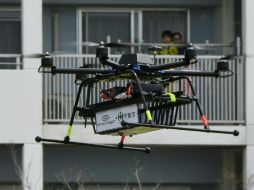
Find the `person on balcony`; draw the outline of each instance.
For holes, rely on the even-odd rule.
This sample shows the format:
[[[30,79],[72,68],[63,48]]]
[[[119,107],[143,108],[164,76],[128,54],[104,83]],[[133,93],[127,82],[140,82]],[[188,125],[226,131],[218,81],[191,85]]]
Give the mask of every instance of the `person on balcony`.
[[[171,31],[167,30],[163,31],[163,32],[161,36],[163,44],[164,43],[170,45],[166,47],[162,47],[164,48],[158,53],[161,55],[174,55],[178,54],[178,50],[174,45],[172,35],[173,35]]]
[[[180,32],[174,32],[172,35],[172,40],[174,44],[179,44],[179,45],[183,44],[182,35]],[[176,48],[178,49],[178,54],[183,55],[184,53],[184,47],[180,47]]]
[[[172,41],[173,40],[172,37],[172,32],[168,30],[164,31],[163,32],[161,36],[162,40],[162,41],[164,44],[168,44],[168,46],[164,47],[163,48],[159,53],[159,55],[174,55],[178,54],[178,50],[174,45]],[[172,82],[169,86],[165,87],[165,91],[168,92],[173,92],[174,90],[174,85]],[[164,63],[159,63],[162,64]]]

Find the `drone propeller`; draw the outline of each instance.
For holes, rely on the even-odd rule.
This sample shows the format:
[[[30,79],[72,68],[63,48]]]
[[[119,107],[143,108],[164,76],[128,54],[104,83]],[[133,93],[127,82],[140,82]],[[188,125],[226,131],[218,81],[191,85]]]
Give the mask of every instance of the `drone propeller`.
[[[107,47],[116,48],[127,48],[132,46],[127,45],[129,44],[121,43],[107,43],[103,46]]]
[[[231,60],[236,56],[234,55],[226,55],[222,57],[221,56],[220,60],[225,60],[226,61]]]
[[[215,44],[213,43],[209,44],[191,43],[176,44],[172,43],[173,44],[157,43],[107,43],[109,44],[113,44],[117,46],[121,46],[130,47],[135,46],[152,47],[156,47],[154,46],[161,47],[171,47],[169,46],[178,47],[185,47],[192,46],[196,48],[197,49],[207,49],[220,48],[229,47],[233,47],[233,44]],[[103,45],[106,46],[108,45]]]
[[[50,55],[47,51],[46,53],[37,53],[29,54],[21,55],[22,58],[43,58],[47,56],[51,56],[51,53]]]
[[[82,42],[81,45],[91,47],[98,47],[100,44],[99,43],[91,42]],[[72,46],[74,44],[75,45],[78,43],[72,43]]]
[[[148,47],[149,51],[153,52],[160,51],[163,49],[162,47],[158,46],[152,46]]]
[[[117,48],[126,48],[131,47],[131,45],[126,43],[117,43],[113,42],[105,43],[102,41],[100,43],[90,42],[74,43],[70,44],[72,45],[76,45],[76,44],[89,47],[102,47]]]
[[[180,47],[185,48],[191,45],[189,43],[177,44],[172,43],[168,44],[162,43],[120,43],[116,42],[104,43],[103,41],[99,43],[91,42],[85,42],[79,43],[75,42],[68,45],[74,46],[78,44],[78,45],[90,47],[98,47],[102,46],[112,48],[119,48],[138,47],[148,47],[149,49],[152,47],[164,48],[165,47]],[[211,43],[207,44],[195,43],[190,46],[192,46],[196,49],[198,50],[202,50],[215,49],[228,47],[229,48],[234,47],[234,45],[233,43],[227,44],[219,44]]]
[[[59,51],[55,51],[50,53],[48,52],[43,53],[39,53],[25,54],[21,55],[22,58],[40,58],[51,57],[56,55],[71,54],[74,52]]]

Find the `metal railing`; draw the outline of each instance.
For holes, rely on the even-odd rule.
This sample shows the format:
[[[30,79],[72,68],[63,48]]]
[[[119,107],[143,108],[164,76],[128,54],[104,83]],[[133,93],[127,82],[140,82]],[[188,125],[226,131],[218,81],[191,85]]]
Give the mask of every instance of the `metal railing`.
[[[19,54],[0,54],[0,69],[16,69],[18,70],[22,68],[21,57],[21,55]]]
[[[228,78],[210,78],[192,77],[193,83],[197,91],[197,95],[210,124],[244,124],[245,120],[244,115],[244,57],[238,56],[229,61],[230,68],[234,73],[234,75]],[[43,114],[44,112],[43,119],[45,123],[64,123],[69,120],[77,91],[78,86],[74,84],[75,76],[73,75],[57,75],[53,76],[49,74],[45,74],[43,77]],[[102,67],[102,66],[95,57],[95,55],[62,55],[54,57],[54,62],[57,67],[76,68],[87,64],[92,65],[95,67]],[[178,118],[178,124],[191,124],[200,123],[200,120],[196,106],[193,104],[181,107]],[[192,65],[187,69],[216,70],[216,61],[222,56],[198,56],[198,64]],[[112,87],[116,85],[125,85],[128,81],[117,81],[110,83],[102,83],[95,85],[93,89],[90,103],[100,102],[99,91],[106,88]],[[156,63],[169,63],[178,60],[182,56],[157,56]],[[84,105],[86,88],[81,96],[80,105]],[[112,55],[111,58],[117,61],[121,57],[118,55]],[[76,116],[76,122],[83,122],[82,118]]]

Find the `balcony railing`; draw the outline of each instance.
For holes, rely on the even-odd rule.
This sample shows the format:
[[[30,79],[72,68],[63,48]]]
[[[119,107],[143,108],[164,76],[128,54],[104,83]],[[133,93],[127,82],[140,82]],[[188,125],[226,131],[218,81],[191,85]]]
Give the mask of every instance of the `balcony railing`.
[[[0,54],[0,69],[18,69],[18,70],[22,68],[21,57],[21,55],[19,54]]]
[[[192,77],[193,83],[197,91],[197,96],[199,97],[201,105],[211,125],[212,124],[228,124],[244,124],[245,119],[244,116],[244,57],[238,56],[229,61],[230,68],[234,73],[233,77],[225,78],[210,78]],[[44,112],[43,119],[45,123],[66,123],[70,118],[76,95],[78,86],[74,85],[75,76],[71,75],[58,75],[52,76],[46,73],[43,77],[43,106]],[[54,62],[58,67],[73,68],[77,68],[83,65],[89,64],[98,67],[102,67],[102,66],[95,57],[95,55],[63,55],[54,57]],[[194,104],[179,108],[180,110],[178,121],[179,124],[191,124],[200,123],[200,120],[196,106]],[[216,62],[221,56],[198,56],[198,64],[190,66],[189,69],[211,70],[215,70],[216,66]],[[92,92],[93,94],[90,103],[100,102],[99,91],[106,88],[112,87],[116,85],[125,85],[128,81],[117,81],[110,83],[102,83],[94,86]],[[158,56],[156,59],[156,63],[167,63],[179,60],[180,56]],[[79,103],[81,105],[85,104],[85,96],[86,88],[84,90]],[[120,56],[116,55],[110,56],[114,60],[119,60]],[[76,122],[82,122],[82,118],[76,116]],[[177,88],[177,84],[175,84],[173,88]]]

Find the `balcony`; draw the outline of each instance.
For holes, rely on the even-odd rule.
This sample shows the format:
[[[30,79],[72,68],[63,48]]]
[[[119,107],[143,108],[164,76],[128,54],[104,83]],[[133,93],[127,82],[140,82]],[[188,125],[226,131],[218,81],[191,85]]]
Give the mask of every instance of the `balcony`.
[[[21,55],[19,54],[0,54],[0,69],[16,69],[18,70],[22,68],[21,57]]]
[[[238,56],[230,60],[230,68],[234,73],[233,77],[225,78],[200,78],[194,77],[192,78],[194,86],[197,91],[197,96],[199,97],[201,105],[210,123],[216,125],[241,125],[245,123],[244,112],[244,57]],[[75,76],[58,75],[52,76],[46,73],[43,77],[43,119],[44,123],[54,124],[67,123],[71,115],[72,109],[77,91],[77,85],[74,84]],[[94,55],[78,55],[60,55],[54,56],[54,62],[57,67],[73,68],[77,68],[83,65],[89,64],[95,67],[102,67]],[[199,124],[200,120],[198,112],[195,106],[190,105],[180,108],[177,124]],[[211,70],[215,70],[216,66],[216,61],[222,56],[216,56],[211,55],[207,56],[198,56],[198,64],[189,67],[189,69]],[[100,90],[118,85],[125,85],[128,81],[117,81],[110,83],[103,83],[96,85],[93,89],[90,103],[96,103],[101,101],[98,95]],[[167,63],[175,61],[181,58],[181,56],[157,56],[156,63]],[[85,89],[82,93],[79,105],[85,105]],[[116,61],[121,57],[118,55],[111,55],[111,58]],[[76,116],[76,122],[81,123],[83,122],[82,118]],[[177,89],[180,84],[174,84],[171,88]]]

